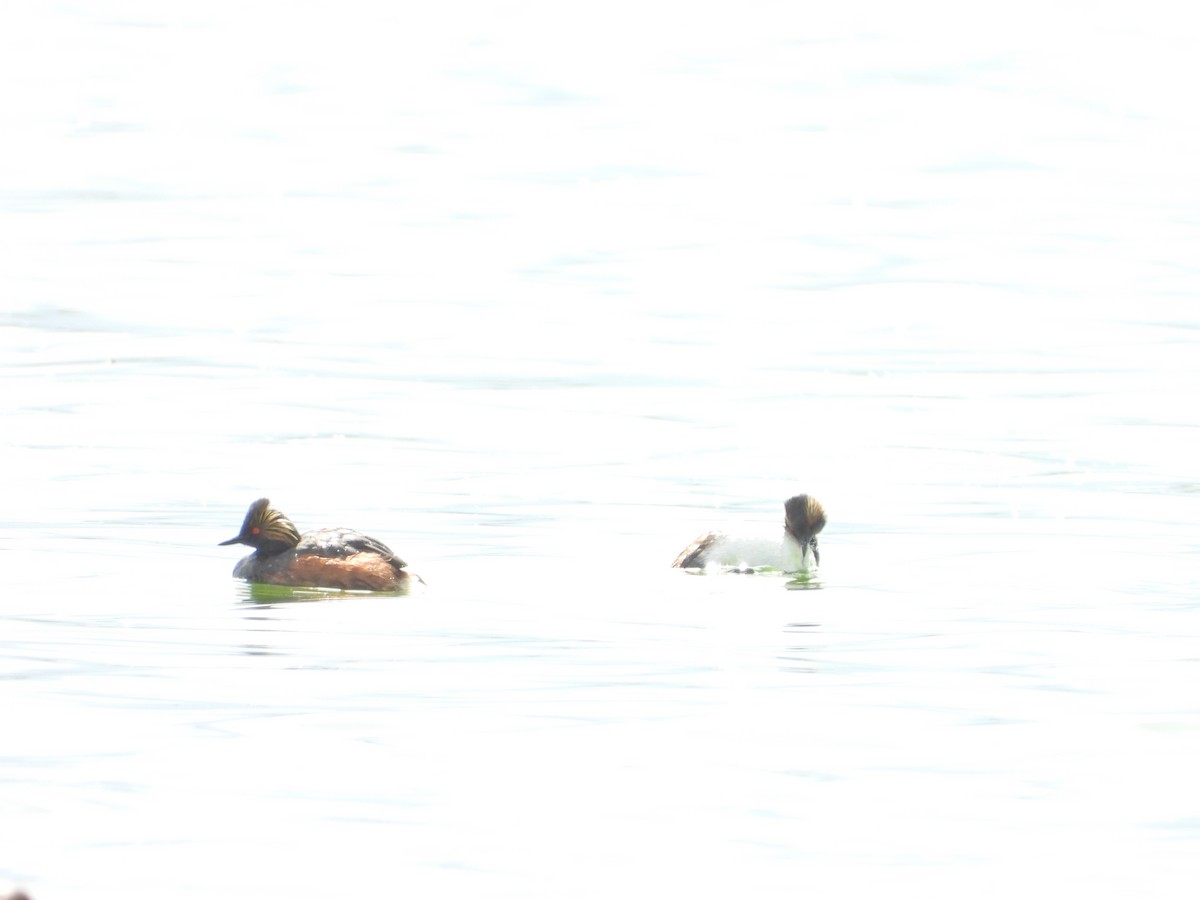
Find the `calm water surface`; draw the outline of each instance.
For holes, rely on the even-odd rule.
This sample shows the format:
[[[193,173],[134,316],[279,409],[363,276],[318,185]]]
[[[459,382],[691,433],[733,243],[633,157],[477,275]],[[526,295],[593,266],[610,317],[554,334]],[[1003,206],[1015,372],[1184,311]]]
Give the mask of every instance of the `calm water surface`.
[[[722,16],[652,4],[584,14],[541,2],[408,13],[366,4],[292,7],[266,1],[166,13],[158,4],[50,5],[4,12],[5,121],[0,318],[0,880],[54,898],[406,896],[429,897],[1179,897],[1200,877],[1200,469],[1200,336],[1195,32],[1161,9],[1103,12],[1015,5],[990,22],[931,2],[899,10],[869,2],[811,16],[768,2]],[[232,581],[237,548],[217,548],[264,493],[304,528],[348,524],[387,541],[430,583],[419,596],[279,597]],[[782,578],[690,575],[666,567],[696,532],[715,526],[773,536],[787,496],[806,490],[830,510],[818,590],[788,591]]]

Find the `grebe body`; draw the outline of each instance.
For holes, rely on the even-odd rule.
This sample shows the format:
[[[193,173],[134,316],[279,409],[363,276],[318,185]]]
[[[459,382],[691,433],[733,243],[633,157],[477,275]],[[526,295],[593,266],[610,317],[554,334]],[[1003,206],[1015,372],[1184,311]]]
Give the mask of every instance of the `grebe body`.
[[[238,562],[233,571],[233,576],[252,582],[290,586],[397,592],[409,589],[414,582],[423,583],[419,576],[407,570],[406,563],[380,541],[356,531],[343,528],[318,529],[301,534],[293,523],[281,512],[271,507],[268,498],[261,498],[251,505],[238,535],[220,545],[241,544],[253,547],[255,551]]]
[[[784,532],[780,541],[767,542],[735,537],[718,531],[702,534],[679,554],[672,565],[676,568],[695,569],[715,565],[726,566],[743,570],[761,566],[768,566],[790,572],[811,570],[819,566],[819,553],[817,535],[826,525],[825,510],[816,499],[805,493],[788,499],[785,503]]]

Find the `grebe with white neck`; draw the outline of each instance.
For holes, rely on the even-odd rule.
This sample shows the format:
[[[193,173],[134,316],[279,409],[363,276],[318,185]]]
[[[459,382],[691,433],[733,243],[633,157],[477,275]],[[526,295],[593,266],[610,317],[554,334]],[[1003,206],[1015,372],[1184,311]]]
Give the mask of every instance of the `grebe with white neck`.
[[[713,568],[743,572],[751,572],[765,568],[790,573],[810,573],[818,567],[820,559],[817,536],[826,524],[825,510],[816,499],[806,494],[799,494],[784,501],[785,515],[783,534],[777,541],[734,536],[715,530],[700,536],[681,552],[672,567],[688,569],[708,569]]]

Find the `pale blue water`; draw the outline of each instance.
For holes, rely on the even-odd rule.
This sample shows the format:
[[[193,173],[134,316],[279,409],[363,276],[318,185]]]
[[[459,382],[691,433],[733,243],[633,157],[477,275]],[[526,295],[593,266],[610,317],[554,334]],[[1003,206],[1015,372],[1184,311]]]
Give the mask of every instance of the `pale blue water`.
[[[427,897],[1179,897],[1200,876],[1200,571],[1200,343],[1195,25],[1167,3],[1127,10],[1015,4],[987,15],[949,5],[854,3],[834,11],[766,3],[714,12],[667,5],[460,4],[436,9],[261,2],[172,9],[135,3],[15,6],[0,13],[3,143],[0,285],[0,885],[25,884],[37,898],[410,896]],[[430,582],[426,594],[265,604],[229,576],[239,550],[217,547],[265,493],[303,528],[348,524],[385,540]],[[785,497],[806,490],[827,506],[820,590],[786,591],[783,578],[694,576],[666,568],[687,541],[709,527],[776,535]]]

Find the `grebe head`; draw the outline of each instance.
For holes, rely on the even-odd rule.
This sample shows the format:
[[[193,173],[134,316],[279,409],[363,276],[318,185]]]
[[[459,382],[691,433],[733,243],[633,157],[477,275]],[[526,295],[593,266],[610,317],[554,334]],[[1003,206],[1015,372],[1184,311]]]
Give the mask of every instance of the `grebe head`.
[[[819,557],[818,544],[816,535],[822,530],[826,523],[825,513],[821,504],[816,499],[802,493],[785,501],[785,532],[795,539],[802,549],[806,546],[812,550],[814,560],[819,566]]]
[[[281,512],[271,507],[268,498],[260,498],[250,505],[239,534],[233,538],[222,542],[218,545],[244,544],[268,555],[280,553],[296,546],[300,540],[300,535],[295,525]]]

